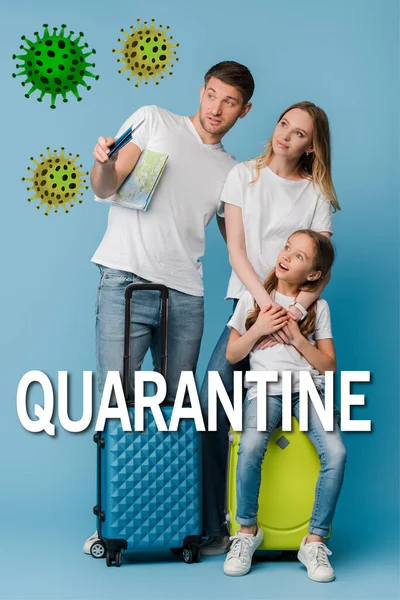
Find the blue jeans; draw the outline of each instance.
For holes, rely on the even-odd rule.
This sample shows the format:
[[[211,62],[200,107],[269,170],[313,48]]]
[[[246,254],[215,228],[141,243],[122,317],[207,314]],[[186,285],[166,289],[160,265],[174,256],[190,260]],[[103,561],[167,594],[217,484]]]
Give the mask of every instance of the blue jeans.
[[[246,400],[244,405],[243,428],[239,448],[237,470],[237,523],[247,526],[257,524],[258,498],[261,479],[261,466],[271,434],[277,427],[281,419],[282,409],[282,396],[267,396],[267,432],[257,431],[257,398]],[[313,406],[309,402],[309,426],[307,434],[317,451],[321,465],[320,471],[316,486],[314,503],[309,528],[309,533],[325,537],[329,532],[343,480],[346,457],[346,452],[336,419],[334,431],[330,432],[325,431]],[[293,414],[299,421],[299,393],[292,395]],[[323,401],[322,392],[320,396]]]
[[[122,378],[124,331],[125,299],[124,295],[125,289],[130,283],[148,283],[148,281],[128,272],[99,266],[101,275],[98,288],[96,314],[96,344],[98,389],[102,393],[108,371],[119,371]],[[180,376],[182,370],[195,371],[199,353],[204,321],[203,297],[189,295],[169,288],[168,321],[167,396],[167,400],[174,401]],[[159,291],[135,291],[132,297],[131,330],[131,384],[130,389],[131,399],[134,392],[134,371],[140,370],[147,351],[151,350],[154,369],[160,372],[161,322],[161,301]]]
[[[218,404],[217,419],[217,431],[213,432],[206,431],[202,435],[203,477],[203,513],[204,535],[213,536],[224,532],[225,513],[226,509],[225,498],[230,424],[219,402]],[[208,416],[208,384],[207,371],[218,371],[232,403],[233,393],[233,376],[235,371],[249,371],[249,362],[247,358],[237,364],[233,365],[226,360],[226,350],[231,330],[226,326],[214,350],[208,365],[206,375],[200,393],[200,401],[203,414],[207,428]],[[233,304],[233,311],[237,303],[236,299]]]

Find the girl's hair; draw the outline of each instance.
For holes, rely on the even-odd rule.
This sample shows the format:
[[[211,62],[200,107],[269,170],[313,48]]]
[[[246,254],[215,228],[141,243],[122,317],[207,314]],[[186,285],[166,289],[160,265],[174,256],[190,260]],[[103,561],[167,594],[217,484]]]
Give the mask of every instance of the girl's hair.
[[[315,251],[313,263],[313,269],[316,271],[321,271],[321,278],[315,281],[306,281],[300,286],[298,291],[307,291],[311,292],[315,290],[319,284],[321,279],[329,272],[334,260],[334,249],[332,243],[326,236],[312,230],[304,229],[293,233],[289,238],[298,233],[308,235],[314,242]],[[307,315],[304,320],[299,323],[299,327],[302,334],[306,336],[313,332],[315,328],[317,302],[315,300],[309,308]],[[266,291],[270,294],[277,288],[278,279],[274,268],[263,284]],[[256,321],[260,311],[258,304],[254,300],[254,307],[253,311],[249,313],[245,323],[246,330],[248,330]]]
[[[326,114],[323,109],[308,101],[304,101],[293,104],[282,113],[277,122],[278,124],[282,119],[286,113],[293,109],[297,108],[306,112],[311,116],[313,123],[313,147],[314,151],[308,154],[303,153],[298,162],[298,174],[304,178],[311,178],[314,183],[317,184],[336,210],[341,210],[332,179],[331,166],[330,133],[329,122]],[[272,135],[265,147],[263,152],[256,159],[256,174],[251,184],[255,183],[258,179],[260,175],[260,170],[269,164],[273,156],[272,139]]]

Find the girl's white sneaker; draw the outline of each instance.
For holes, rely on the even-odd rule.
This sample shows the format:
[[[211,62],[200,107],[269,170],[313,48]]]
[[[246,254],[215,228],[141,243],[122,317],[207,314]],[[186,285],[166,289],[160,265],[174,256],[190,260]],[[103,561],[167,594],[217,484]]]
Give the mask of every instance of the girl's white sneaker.
[[[305,536],[302,541],[300,548],[297,555],[298,559],[307,569],[308,577],[312,580],[318,582],[332,582],[335,578],[335,574],[328,558],[332,553],[323,542],[316,542],[304,543],[308,536]]]
[[[259,526],[257,532],[255,535],[237,532],[236,535],[230,537],[231,545],[224,563],[224,573],[229,576],[240,576],[245,575],[249,572],[251,567],[252,557],[255,551],[260,544],[263,538],[263,531]]]

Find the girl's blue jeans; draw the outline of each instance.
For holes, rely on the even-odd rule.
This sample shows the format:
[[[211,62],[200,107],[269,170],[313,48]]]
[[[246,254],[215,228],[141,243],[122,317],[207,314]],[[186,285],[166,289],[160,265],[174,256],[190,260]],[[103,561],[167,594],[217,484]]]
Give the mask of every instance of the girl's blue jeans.
[[[203,471],[203,515],[204,535],[213,536],[226,533],[225,518],[226,510],[225,501],[227,480],[226,482],[229,441],[229,432],[230,424],[220,404],[218,404],[217,421],[217,432],[206,432],[202,434]],[[208,386],[207,371],[218,371],[227,392],[232,401],[233,391],[233,378],[235,369],[244,372],[250,369],[248,359],[233,365],[226,360],[226,350],[230,334],[230,329],[225,327],[217,343],[209,362],[203,384],[200,393],[200,401],[203,414],[207,424],[208,412]],[[343,466],[345,461],[345,450],[340,438],[340,434],[335,430],[335,434],[327,437],[324,431],[320,432],[317,423],[316,430],[318,450],[323,467],[318,481],[316,493],[316,504],[321,502],[321,488],[323,497],[327,488],[327,480],[332,477],[333,473],[326,465],[331,449],[331,439],[337,440],[337,448],[342,455]],[[258,493],[258,486],[251,517],[255,521]],[[258,440],[262,448],[262,460],[268,440],[264,439]],[[341,482],[335,489],[335,495],[339,494]],[[329,441],[329,446],[327,450],[323,450],[324,443]],[[331,505],[336,506],[337,497],[331,500]],[[234,300],[232,309],[235,309],[238,300]],[[321,509],[320,505],[316,510],[317,517]],[[247,517],[246,513],[238,513],[242,517]],[[343,476],[343,467],[341,472],[340,480]],[[271,409],[271,416],[275,412]],[[247,434],[251,437],[251,431]],[[316,525],[312,520],[311,524]]]
[[[282,413],[282,396],[271,395],[267,397],[267,420],[266,431],[257,431],[257,398],[246,399],[244,403],[243,428],[239,448],[237,470],[237,512],[236,519],[239,524],[249,526],[257,523],[258,501],[261,479],[261,468],[267,445],[272,433],[279,425]],[[346,457],[346,452],[336,419],[334,431],[330,432],[325,432],[313,405],[309,402],[309,419],[307,435],[315,447],[319,456],[321,467],[315,490],[315,498],[309,528],[309,533],[324,537],[328,535],[330,526],[332,522],[343,480]],[[299,394],[295,393],[292,397],[292,413],[299,421]],[[323,402],[323,391],[320,391],[320,397]]]

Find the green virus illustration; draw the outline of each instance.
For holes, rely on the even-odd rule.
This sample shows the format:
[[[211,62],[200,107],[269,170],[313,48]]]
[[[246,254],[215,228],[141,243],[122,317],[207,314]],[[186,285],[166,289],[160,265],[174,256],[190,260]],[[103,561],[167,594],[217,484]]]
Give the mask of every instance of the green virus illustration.
[[[140,19],[137,19],[138,24],[136,30],[133,25],[130,28],[132,32],[128,33],[123,29],[120,31],[125,34],[127,40],[121,40],[119,37],[117,41],[123,44],[123,49],[113,49],[113,52],[119,53],[123,56],[116,61],[125,63],[124,67],[118,71],[120,73],[129,71],[128,82],[132,77],[137,76],[135,87],[138,87],[143,78],[146,85],[151,77],[158,86],[157,78],[164,79],[164,74],[172,75],[173,62],[179,60],[176,56],[175,48],[180,45],[171,43],[172,36],[168,37],[166,36],[169,26],[163,28],[163,26],[156,27],[154,18],[149,26],[146,20],[142,26]]]
[[[21,181],[27,181],[31,182],[31,186],[26,190],[35,192],[27,201],[38,200],[39,204],[35,208],[40,209],[42,205],[46,205],[45,215],[47,216],[52,208],[57,214],[59,207],[63,207],[66,214],[70,211],[68,209],[73,207],[75,202],[82,203],[82,190],[87,190],[86,181],[85,177],[89,173],[80,170],[83,165],[77,165],[76,162],[80,155],[76,155],[73,159],[71,153],[66,155],[62,147],[59,155],[55,149],[53,153],[48,146],[48,156],[40,155],[40,162],[31,157],[30,160],[36,164],[35,168],[27,168],[33,175],[29,178],[23,177]]]
[[[37,39],[33,42],[22,36],[22,40],[26,41],[26,47],[21,44],[20,49],[25,51],[24,55],[13,55],[13,59],[23,61],[15,66],[22,71],[13,73],[13,77],[22,76],[26,77],[25,81],[21,82],[23,86],[31,83],[31,87],[25,97],[29,98],[37,89],[41,95],[36,99],[41,102],[46,93],[51,96],[51,109],[56,108],[56,97],[61,95],[64,103],[68,101],[66,96],[68,92],[72,92],[78,101],[82,100],[78,91],[78,84],[90,91],[91,87],[84,81],[84,77],[91,77],[97,80],[99,76],[88,71],[89,66],[94,68],[96,64],[87,62],[89,56],[96,53],[95,49],[85,52],[88,47],[87,43],[78,45],[83,35],[82,31],[73,41],[74,32],[71,31],[67,38],[63,35],[67,25],[62,25],[59,34],[57,28],[53,28],[53,33],[49,32],[48,25],[44,24],[44,35],[40,37],[38,32],[33,33]]]

